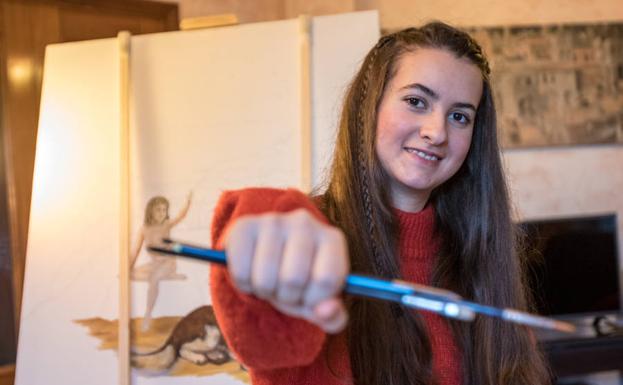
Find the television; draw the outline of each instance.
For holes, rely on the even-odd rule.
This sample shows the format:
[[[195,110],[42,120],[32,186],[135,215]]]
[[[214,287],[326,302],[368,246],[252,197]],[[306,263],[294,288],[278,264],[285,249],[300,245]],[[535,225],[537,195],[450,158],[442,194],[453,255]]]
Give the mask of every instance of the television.
[[[619,272],[619,255],[617,237],[617,219],[615,214],[599,216],[564,218],[521,222],[520,226],[525,234],[525,250],[528,259],[527,272],[528,286],[534,298],[537,312],[543,315],[561,318],[610,314],[621,312]]]

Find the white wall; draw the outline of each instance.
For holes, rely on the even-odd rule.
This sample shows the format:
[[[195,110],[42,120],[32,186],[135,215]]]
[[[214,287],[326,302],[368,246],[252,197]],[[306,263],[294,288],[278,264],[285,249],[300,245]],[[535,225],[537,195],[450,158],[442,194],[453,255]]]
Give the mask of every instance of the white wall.
[[[621,255],[623,251],[623,180],[623,145],[596,145],[594,146],[581,146],[511,150],[505,151],[504,156],[513,199],[519,220],[559,217],[586,216],[610,213],[616,213],[618,222],[618,237],[620,256],[619,266],[623,266]]]
[[[467,26],[484,26],[513,24],[517,25],[551,23],[563,23],[592,21],[623,20],[623,3],[619,0],[530,0],[510,1],[488,0],[377,0],[369,1],[365,4],[375,6],[380,10],[382,28],[395,29],[419,24],[432,19],[439,19],[453,24]]]
[[[299,14],[322,15],[362,10],[375,9],[379,10],[382,29],[396,29],[420,24],[426,20],[437,19],[459,25],[470,26],[481,26],[515,24],[561,23],[578,22],[623,20],[623,5],[620,0],[528,0],[510,1],[488,0],[345,0],[336,1],[326,0],[256,0],[252,1],[242,0],[158,0],[180,4],[180,17],[195,17],[223,13],[236,13],[241,22],[272,20],[295,17]]]

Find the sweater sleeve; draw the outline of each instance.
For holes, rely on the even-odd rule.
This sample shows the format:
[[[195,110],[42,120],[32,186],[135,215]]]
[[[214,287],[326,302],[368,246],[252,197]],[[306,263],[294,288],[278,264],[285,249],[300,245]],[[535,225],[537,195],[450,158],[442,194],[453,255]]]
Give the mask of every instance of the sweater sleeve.
[[[258,370],[263,370],[303,366],[312,363],[321,350],[325,339],[325,333],[318,327],[304,320],[285,315],[274,308],[267,302],[256,297],[242,293],[233,286],[226,268],[212,265],[210,271],[210,286],[212,302],[219,326],[229,347],[240,361],[247,367]],[[273,212],[286,212],[301,208],[307,209],[315,216],[326,223],[326,219],[307,196],[294,189],[283,190],[254,188],[223,193],[216,207],[212,223],[212,245],[222,250],[226,229],[235,219],[245,215]]]

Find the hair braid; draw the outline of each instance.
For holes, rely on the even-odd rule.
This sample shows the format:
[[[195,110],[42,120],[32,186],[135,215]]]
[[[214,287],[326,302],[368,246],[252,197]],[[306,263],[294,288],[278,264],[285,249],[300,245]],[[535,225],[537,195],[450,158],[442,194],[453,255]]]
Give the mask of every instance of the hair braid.
[[[365,142],[365,138],[363,130],[363,108],[360,107],[358,116],[359,134],[359,142],[357,156],[358,165],[360,176],[359,181],[360,187],[360,191],[362,195],[364,210],[368,229],[371,237],[369,238],[374,264],[379,273],[382,267],[379,263],[378,247],[376,239],[376,234],[377,230],[375,224],[373,213],[374,209],[371,200],[368,179],[368,168],[365,161],[364,150]],[[365,79],[361,97],[360,106],[364,103],[369,79],[370,64],[366,71]],[[373,61],[375,57],[371,57]]]
[[[364,114],[367,109],[365,105],[370,81],[370,76],[379,52],[383,46],[387,44],[395,38],[395,33],[381,38],[373,49],[371,53],[364,73],[357,117],[357,129],[359,141],[357,149],[357,159],[359,174],[359,184],[368,231],[370,235],[369,241],[373,259],[373,263],[377,274],[381,274],[388,273],[383,266],[379,257],[378,234],[375,218],[375,210],[370,192],[369,183],[370,174],[368,165],[366,161],[366,153],[365,149],[366,143],[366,137],[365,118]]]

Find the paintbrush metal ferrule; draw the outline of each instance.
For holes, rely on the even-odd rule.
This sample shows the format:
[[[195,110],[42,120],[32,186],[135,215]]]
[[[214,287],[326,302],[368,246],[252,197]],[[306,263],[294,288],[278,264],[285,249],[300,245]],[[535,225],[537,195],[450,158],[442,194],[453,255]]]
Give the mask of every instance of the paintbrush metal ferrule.
[[[446,300],[430,298],[418,295],[406,295],[401,298],[401,302],[406,306],[431,311],[447,317],[464,321],[472,321],[475,319],[476,313],[469,307],[451,300]]]

